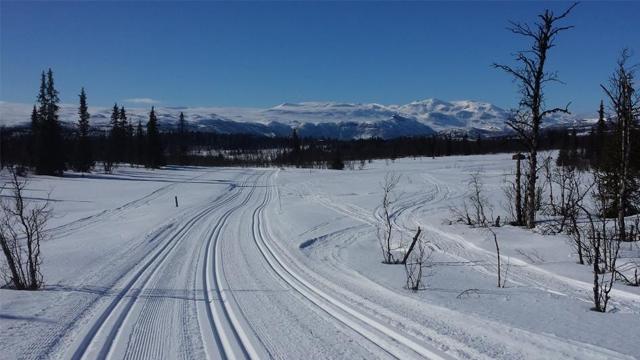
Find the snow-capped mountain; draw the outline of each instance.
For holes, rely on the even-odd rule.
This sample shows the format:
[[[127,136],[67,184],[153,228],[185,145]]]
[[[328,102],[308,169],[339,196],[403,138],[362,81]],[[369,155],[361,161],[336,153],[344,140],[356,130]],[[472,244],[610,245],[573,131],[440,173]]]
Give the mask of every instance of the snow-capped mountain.
[[[475,101],[454,101],[448,102],[436,99],[427,99],[402,105],[392,105],[319,102],[286,103],[267,109],[250,108],[178,107],[156,107],[156,112],[160,125],[166,129],[174,127],[177,122],[180,112],[184,112],[186,119],[193,130],[226,133],[245,133],[266,136],[285,136],[290,134],[293,128],[297,129],[302,136],[346,139],[380,137],[389,138],[404,136],[417,136],[443,132],[494,135],[504,134],[509,131],[505,124],[509,112],[490,103]],[[0,124],[11,126],[28,123],[32,105],[0,102]],[[559,114],[545,119],[544,126],[579,126],[589,122],[571,115]],[[109,123],[111,108],[90,108],[92,125],[97,128],[105,128]],[[60,119],[64,122],[74,122],[78,118],[76,105],[61,105]],[[127,108],[128,117],[134,124],[140,121],[145,123],[148,117],[149,109],[137,108]]]

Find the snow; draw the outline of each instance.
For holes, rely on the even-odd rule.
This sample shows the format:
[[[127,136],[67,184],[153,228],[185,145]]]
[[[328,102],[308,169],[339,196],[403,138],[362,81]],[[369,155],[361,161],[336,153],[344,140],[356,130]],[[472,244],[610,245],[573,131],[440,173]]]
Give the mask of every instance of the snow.
[[[468,174],[480,169],[496,215],[503,215],[501,189],[503,176],[513,165],[508,154],[497,155],[374,161],[361,170],[343,171],[330,170],[173,167],[155,171],[121,166],[112,174],[69,174],[62,178],[33,176],[28,195],[35,200],[51,195],[56,216],[51,222],[52,238],[43,245],[46,288],[32,293],[0,288],[0,352],[3,358],[220,358],[371,358],[630,359],[640,355],[640,289],[616,283],[608,314],[591,312],[591,268],[578,264],[565,236],[548,236],[507,225],[496,229],[504,264],[509,266],[506,288],[496,288],[496,260],[493,240],[486,231],[449,223],[449,209],[464,197]],[[382,264],[376,234],[381,196],[380,182],[388,171],[401,175],[393,216],[401,237],[408,242],[419,225],[433,250],[424,291],[406,291],[403,266]]]
[[[215,131],[221,133],[244,133],[268,136],[289,136],[292,128],[297,128],[302,136],[348,139],[369,138],[373,137],[390,138],[409,136],[431,135],[435,132],[459,132],[491,134],[503,134],[508,130],[504,123],[509,115],[508,111],[486,102],[466,100],[448,102],[436,99],[427,99],[403,105],[394,105],[324,102],[285,103],[266,109],[250,108],[198,107],[174,107],[156,106],[156,113],[161,125],[170,128],[175,126],[182,111],[191,127],[203,131]],[[6,102],[0,102],[0,124],[7,125],[25,124],[29,121],[32,105]],[[593,120],[584,120],[578,116],[563,114],[555,114],[544,120],[544,126],[581,126],[591,124]],[[92,115],[91,122],[93,126],[103,127],[109,124],[111,108],[92,108],[88,109]],[[147,121],[150,108],[128,108],[128,118],[134,123]],[[77,105],[69,104],[62,104],[60,118],[66,122],[77,122]]]

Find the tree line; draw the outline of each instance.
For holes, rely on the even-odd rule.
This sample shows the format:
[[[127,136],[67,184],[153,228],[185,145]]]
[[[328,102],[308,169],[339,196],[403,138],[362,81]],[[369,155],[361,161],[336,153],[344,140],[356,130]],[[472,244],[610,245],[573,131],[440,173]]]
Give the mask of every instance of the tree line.
[[[21,173],[30,168],[37,174],[59,176],[69,169],[80,172],[91,172],[99,160],[106,172],[110,172],[115,165],[125,163],[153,168],[158,168],[166,163],[164,152],[154,108],[149,112],[149,119],[145,125],[139,122],[134,130],[134,124],[128,122],[125,108],[114,104],[109,130],[105,133],[91,127],[86,90],[82,88],[79,95],[78,120],[71,126],[62,123],[59,118],[60,100],[54,83],[53,70],[41,73],[41,83],[28,127],[19,127],[11,129],[3,127],[1,137],[2,166],[15,165]]]

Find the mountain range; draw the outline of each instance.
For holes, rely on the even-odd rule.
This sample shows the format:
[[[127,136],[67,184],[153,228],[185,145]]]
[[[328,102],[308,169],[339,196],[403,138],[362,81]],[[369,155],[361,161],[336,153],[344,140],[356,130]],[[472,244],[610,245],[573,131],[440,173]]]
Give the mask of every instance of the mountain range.
[[[295,127],[301,136],[347,139],[370,138],[374,137],[389,138],[447,133],[490,136],[506,134],[510,131],[505,123],[509,115],[508,111],[486,102],[464,100],[448,102],[436,99],[428,99],[401,105],[392,105],[325,102],[284,103],[267,109],[253,108],[189,107],[156,107],[155,109],[161,128],[168,129],[174,128],[182,111],[191,129],[206,132],[255,134],[261,136],[288,136]],[[32,105],[6,102],[0,102],[0,125],[17,126],[28,123]],[[593,120],[567,114],[556,114],[544,120],[544,127],[556,127],[561,126],[580,127],[590,124]],[[92,126],[97,129],[108,128],[111,108],[90,108]],[[60,114],[61,122],[70,125],[77,120],[77,106],[62,104]],[[127,108],[128,119],[135,124],[139,121],[147,123],[149,108]]]

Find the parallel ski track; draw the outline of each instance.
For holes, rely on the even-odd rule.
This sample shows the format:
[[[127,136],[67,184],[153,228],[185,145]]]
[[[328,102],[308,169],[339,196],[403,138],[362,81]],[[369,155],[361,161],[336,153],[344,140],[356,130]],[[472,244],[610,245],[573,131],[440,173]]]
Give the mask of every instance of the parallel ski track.
[[[115,208],[104,210],[96,214],[81,218],[58,226],[50,229],[51,233],[56,237],[63,237],[73,233],[79,230],[96,224],[100,224],[106,216],[114,216],[127,210],[139,207],[167,193],[167,192],[178,184],[182,183],[182,181],[175,181],[159,188],[141,197],[126,203]],[[193,181],[211,173],[211,171],[204,171],[198,175],[182,180],[184,181]]]
[[[362,336],[391,356],[401,359],[419,356],[430,359],[448,359],[449,356],[434,349],[430,349],[410,338],[347,305],[321,290],[310,283],[290,268],[269,243],[273,243],[272,236],[265,221],[265,210],[273,196],[272,184],[267,184],[263,201],[253,212],[252,221],[253,238],[259,250],[271,268],[282,280],[288,284],[301,295],[333,318]]]
[[[222,264],[222,259],[218,259],[220,238],[223,229],[229,217],[235,212],[246,205],[252,197],[258,184],[258,179],[266,173],[261,173],[251,190],[242,202],[226,211],[219,219],[208,236],[205,252],[205,258],[202,270],[203,287],[205,296],[207,317],[212,330],[221,355],[223,359],[235,359],[241,357],[252,359],[260,359],[259,351],[254,347],[249,335],[240,322],[240,316],[232,307],[230,301],[235,299],[229,298],[224,290]],[[216,295],[222,306],[216,308],[215,300],[211,298],[212,292]],[[228,325],[229,330],[224,326]]]
[[[107,357],[117,333],[126,319],[131,308],[137,299],[137,295],[146,285],[152,276],[177,246],[189,231],[199,221],[217,209],[230,203],[240,195],[243,186],[234,188],[241,191],[234,191],[225,198],[199,211],[178,229],[161,248],[152,255],[143,261],[143,263],[131,278],[118,293],[107,307],[96,320],[88,332],[83,338],[71,357],[74,360],[84,358],[92,346],[95,345],[96,337],[100,331],[103,331],[105,323],[113,316],[117,316],[116,322],[111,329],[105,329],[108,333],[106,340],[94,358],[103,359]],[[128,302],[123,305],[124,309],[117,315],[115,309],[123,302],[126,295],[135,287],[140,290],[130,296]],[[247,178],[244,183],[248,182]]]

